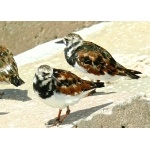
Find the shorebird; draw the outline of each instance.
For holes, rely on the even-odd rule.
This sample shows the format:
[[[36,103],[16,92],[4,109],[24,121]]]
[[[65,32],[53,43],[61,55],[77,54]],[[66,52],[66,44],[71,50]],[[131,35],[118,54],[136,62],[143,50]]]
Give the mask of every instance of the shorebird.
[[[58,116],[54,122],[53,123],[50,121],[46,124],[51,126],[51,122],[52,124],[54,125],[61,124],[64,120],[70,113],[70,109],[69,106],[77,103],[83,98],[90,95],[91,92],[97,88],[105,87],[104,86],[104,82],[97,82],[87,81],[82,79],[69,71],[53,68],[48,65],[40,65],[35,73],[35,75],[33,81],[33,88],[39,99],[41,100],[46,104],[54,108],[58,108],[59,110]],[[61,113],[63,108],[67,108],[66,114],[62,117],[61,118]]]
[[[141,74],[141,72],[136,70],[128,69],[123,66],[117,62],[107,50],[100,46],[92,42],[83,40],[81,36],[77,34],[73,33],[70,33],[61,40],[56,42],[57,44],[61,43],[65,44],[66,48],[65,46],[64,52],[65,58],[68,63],[68,64],[82,72],[86,76],[90,79],[100,81],[98,80],[106,81],[110,81],[116,79],[117,79],[122,76],[127,76],[133,79],[137,79],[141,77],[136,74]]]
[[[25,83],[19,76],[17,65],[14,58],[13,59],[13,55],[12,52],[5,47],[6,46],[0,45],[0,82],[3,83],[1,82],[5,83],[12,84],[17,87],[23,84],[24,83]],[[2,95],[5,93],[1,92],[1,96]]]

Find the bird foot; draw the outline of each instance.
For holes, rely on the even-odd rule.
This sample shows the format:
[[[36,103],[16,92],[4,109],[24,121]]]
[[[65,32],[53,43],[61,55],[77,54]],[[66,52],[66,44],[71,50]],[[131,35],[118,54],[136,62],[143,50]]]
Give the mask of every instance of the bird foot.
[[[62,122],[61,120],[57,118],[58,119],[52,120],[50,120],[46,123],[45,124],[47,128],[53,127],[56,126],[58,127]]]

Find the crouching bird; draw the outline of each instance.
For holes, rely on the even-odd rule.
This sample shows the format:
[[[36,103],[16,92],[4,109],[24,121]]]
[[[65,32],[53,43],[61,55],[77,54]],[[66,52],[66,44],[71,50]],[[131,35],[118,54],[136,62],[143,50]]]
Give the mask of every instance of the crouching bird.
[[[129,69],[123,66],[117,62],[107,50],[100,46],[92,42],[83,40],[81,36],[77,34],[73,33],[71,33],[67,35],[61,40],[60,41],[56,41],[56,43],[65,44],[64,52],[65,58],[69,65],[70,65],[80,71],[86,76],[90,79],[93,80],[110,81],[115,80],[121,77],[122,76],[127,76],[132,79],[137,79],[141,77],[137,75],[142,73],[141,72],[135,70]]]
[[[54,122],[48,121],[47,125],[57,125],[61,124],[64,120],[70,113],[70,111],[69,106],[77,103],[83,98],[87,96],[94,90],[97,88],[105,87],[103,82],[97,82],[87,81],[80,78],[76,75],[68,71],[60,69],[53,68],[48,65],[42,65],[40,66],[39,66],[35,74],[33,81],[33,89],[40,99],[41,100],[46,104],[54,108],[58,108],[59,110],[58,116]],[[67,108],[66,114],[62,117],[61,118],[61,113],[63,108]]]
[[[2,82],[10,84],[12,84],[17,87],[23,84],[24,83],[25,83],[19,76],[18,69],[17,65],[13,57],[13,56],[12,52],[5,47],[6,46],[0,45],[0,80],[1,84]],[[1,96],[3,93],[2,91]]]

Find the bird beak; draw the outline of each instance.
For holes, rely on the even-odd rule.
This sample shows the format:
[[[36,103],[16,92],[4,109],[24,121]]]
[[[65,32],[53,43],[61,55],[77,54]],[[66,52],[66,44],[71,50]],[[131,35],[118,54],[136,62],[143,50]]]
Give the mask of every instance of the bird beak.
[[[58,79],[53,76],[52,77],[50,77],[58,82],[60,82]]]
[[[62,40],[58,41],[57,41],[54,43],[60,44],[64,44],[64,41]]]

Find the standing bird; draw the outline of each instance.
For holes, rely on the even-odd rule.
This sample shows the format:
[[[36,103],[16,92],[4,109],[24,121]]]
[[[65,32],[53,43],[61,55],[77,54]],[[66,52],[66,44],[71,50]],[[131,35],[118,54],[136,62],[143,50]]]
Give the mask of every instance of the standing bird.
[[[70,65],[84,73],[84,74],[92,80],[97,80],[97,81],[101,80],[103,81],[107,81],[111,80],[116,79],[121,76],[127,76],[133,79],[137,79],[141,77],[135,74],[141,74],[141,72],[129,69],[126,68],[118,63],[112,56],[109,52],[100,46],[88,41],[84,41],[81,37],[80,35],[74,33],[70,33],[61,40],[56,42],[57,43],[62,43],[66,45],[64,52],[66,60]]]
[[[23,85],[21,84],[26,83],[19,77],[17,65],[13,57],[13,54],[4,46],[0,45],[0,82],[5,82],[10,84],[10,83],[17,87],[18,86]]]
[[[69,71],[64,70],[60,69],[52,68],[50,66],[46,65],[42,65],[40,66],[39,66],[35,74],[33,81],[33,89],[40,99],[41,100],[46,104],[54,108],[59,108],[59,112],[55,122],[54,121],[53,125],[61,124],[66,117],[70,114],[70,111],[69,106],[78,103],[80,99],[86,97],[91,91],[96,89],[97,88],[105,87],[103,82],[98,82],[87,81],[80,78],[74,74]],[[66,114],[62,117],[61,118],[61,113],[63,108],[67,108]],[[49,120],[47,125],[51,125],[51,120],[50,122]]]

